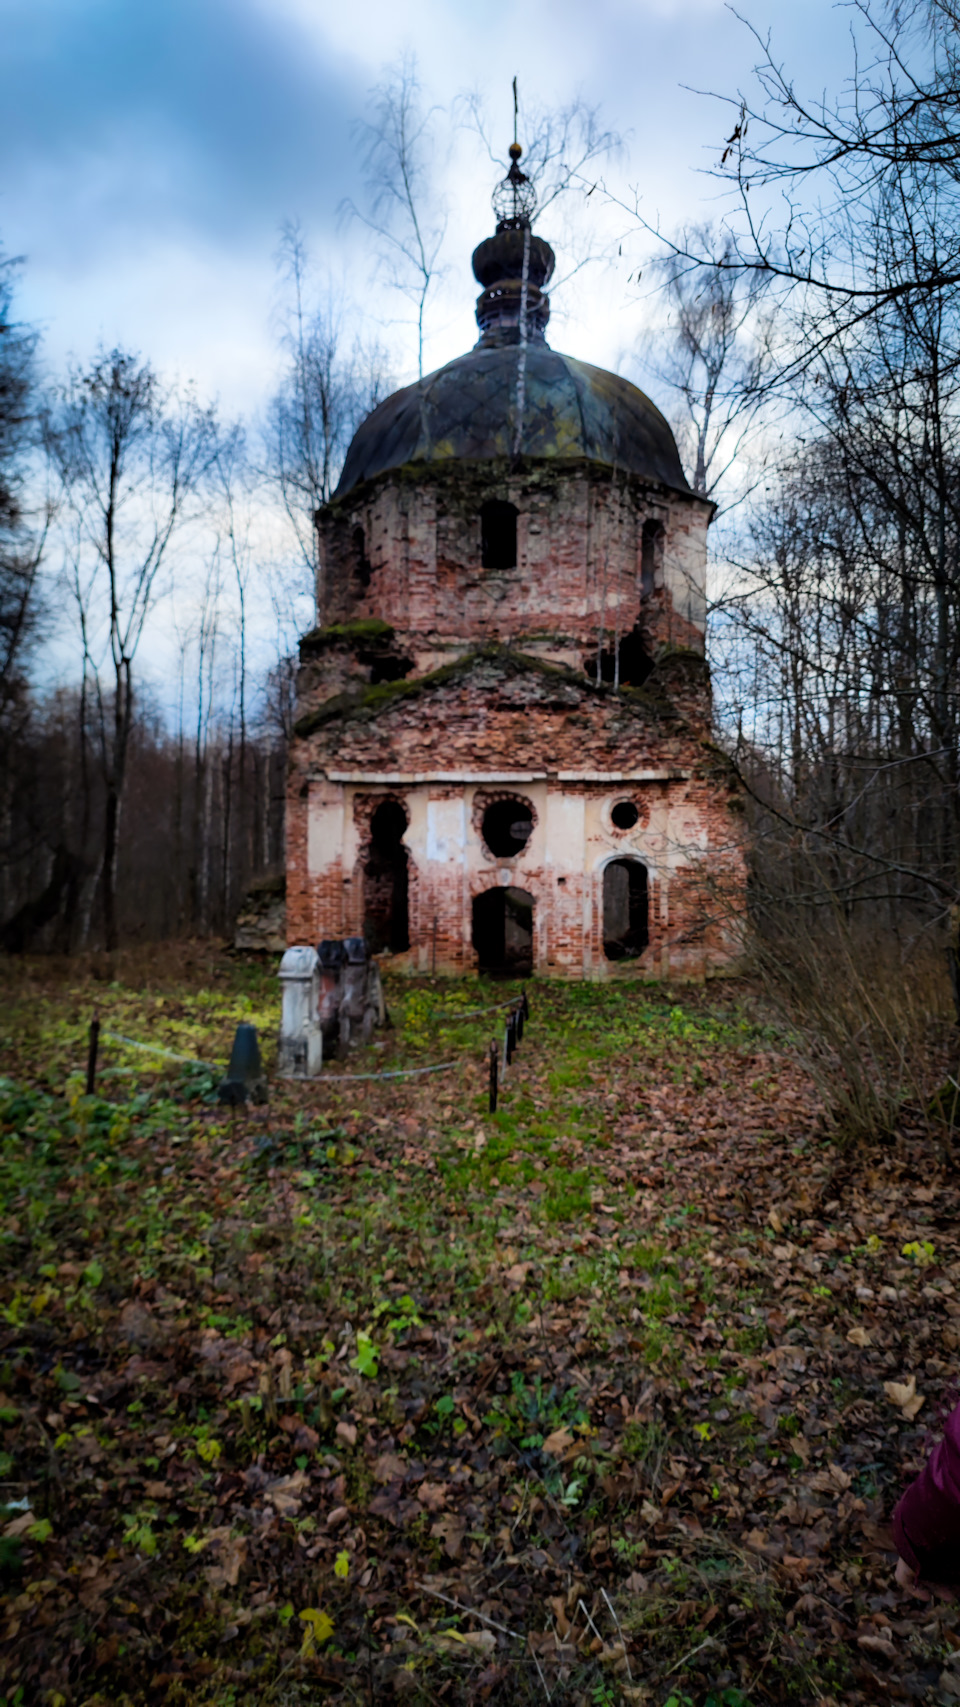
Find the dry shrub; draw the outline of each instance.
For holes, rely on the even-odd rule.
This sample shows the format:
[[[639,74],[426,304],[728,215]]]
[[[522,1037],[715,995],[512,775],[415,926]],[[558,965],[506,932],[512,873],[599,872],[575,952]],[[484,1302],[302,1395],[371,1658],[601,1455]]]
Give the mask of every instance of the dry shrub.
[[[923,932],[902,940],[865,919],[852,922],[834,909],[825,910],[813,919],[784,907],[775,920],[766,917],[764,937],[755,939],[754,951],[765,994],[786,1026],[791,1043],[816,1084],[833,1124],[849,1137],[872,1137],[893,1132],[907,1111],[931,1125],[944,1125],[941,1090],[957,1072],[957,1032],[945,950]]]

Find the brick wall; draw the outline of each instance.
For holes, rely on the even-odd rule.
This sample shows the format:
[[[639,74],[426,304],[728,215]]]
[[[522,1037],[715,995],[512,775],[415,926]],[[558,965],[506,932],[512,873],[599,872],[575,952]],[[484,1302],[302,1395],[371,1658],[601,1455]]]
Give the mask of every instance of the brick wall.
[[[493,463],[402,469],[350,494],[320,517],[323,569],[318,595],[324,622],[304,640],[288,795],[288,937],[292,943],[361,932],[372,813],[386,797],[399,801],[407,816],[409,952],[397,958],[412,969],[464,972],[478,963],[471,943],[473,902],[489,888],[519,889],[533,898],[533,961],[539,972],[563,976],[618,977],[628,973],[702,973],[734,957],[745,882],[736,794],[729,769],[710,741],[710,683],[703,655],[705,536],[712,508],[704,502],[581,460],[511,470]],[[604,867],[623,857],[641,861],[647,872],[649,943],[639,960],[613,962],[604,952]],[[517,505],[517,565],[501,571],[481,568],[480,505],[492,496]],[[527,846],[513,858],[495,857],[481,836],[484,805],[501,794],[513,796],[534,827]],[[596,684],[597,658],[632,630],[642,638],[650,668],[641,687]],[[650,521],[663,528],[650,575],[643,576],[643,528]],[[637,806],[637,825],[619,832],[611,821],[612,806],[627,798]]]
[[[289,940],[309,941],[362,929],[364,872],[372,813],[384,798],[398,799],[407,814],[410,951],[402,962],[416,969],[469,970],[477,964],[471,944],[472,900],[486,888],[510,885],[531,894],[535,902],[534,961],[540,971],[569,976],[621,976],[626,969],[605,959],[602,926],[603,867],[611,858],[640,858],[649,875],[649,945],[638,965],[641,972],[703,973],[731,958],[744,883],[737,796],[728,769],[705,735],[708,685],[704,663],[688,657],[670,660],[663,673],[671,688],[616,694],[569,672],[534,664],[505,651],[480,653],[435,680],[359,692],[351,705],[339,703],[294,743],[290,767],[288,919]],[[484,806],[506,794],[535,825],[527,847],[515,858],[495,857],[481,840]],[[628,832],[617,831],[609,817],[613,805],[626,798],[638,805],[638,823]],[[315,827],[313,860],[309,852],[311,813]],[[338,842],[337,823],[350,826]]]
[[[492,639],[534,647],[576,665],[595,650],[601,633],[607,646],[640,623],[651,651],[668,644],[703,650],[705,538],[712,507],[701,499],[647,484],[599,465],[582,462],[542,466],[517,474],[493,464],[395,472],[327,507],[320,520],[323,569],[317,595],[321,621],[325,626],[378,616],[394,624],[415,652]],[[518,509],[518,562],[512,570],[481,568],[480,508],[488,497],[507,499]],[[646,520],[658,521],[665,531],[655,564],[655,590],[645,597],[641,582],[642,528]]]

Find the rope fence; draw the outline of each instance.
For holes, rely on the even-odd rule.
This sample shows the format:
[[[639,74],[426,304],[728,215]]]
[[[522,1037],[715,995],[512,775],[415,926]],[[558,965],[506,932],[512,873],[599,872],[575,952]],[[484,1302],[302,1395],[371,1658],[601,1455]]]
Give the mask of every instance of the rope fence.
[[[379,1073],[359,1074],[327,1074],[323,1081],[318,1080],[314,1082],[324,1082],[329,1085],[336,1083],[394,1079],[446,1071],[460,1065],[459,1061],[451,1061],[424,1067],[384,1071]]]
[[[462,1012],[454,1010],[440,1010],[430,1013],[427,1017],[431,1019],[443,1019],[454,1020],[465,1019],[503,1010],[514,1005],[518,998],[511,998],[505,1001],[495,1004]]]
[[[213,1064],[196,1057],[175,1053],[161,1046],[142,1042],[108,1030],[102,1030],[99,1035],[135,1049],[160,1055],[168,1059],[190,1065],[201,1066],[218,1073],[219,1068]]]
[[[491,1040],[488,1059],[489,1112],[496,1112],[500,1088],[521,1041],[530,1016],[530,1003],[524,987],[520,997],[512,997],[502,1002],[464,1012],[440,1011],[429,1018],[466,1019],[510,1009],[503,1035],[502,1054],[497,1038]],[[101,1030],[99,1019],[95,1014],[90,1024],[86,1082],[86,1095],[94,1095],[100,1037],[133,1049],[186,1065],[200,1067],[218,1073],[219,1067],[200,1058],[180,1054],[160,1045],[144,1042],[110,1030]],[[402,1079],[450,1071],[462,1063],[458,1059],[425,1066],[368,1073],[330,1073],[316,1077],[310,1081],[317,1086]],[[133,1069],[113,1068],[112,1073],[129,1072]]]

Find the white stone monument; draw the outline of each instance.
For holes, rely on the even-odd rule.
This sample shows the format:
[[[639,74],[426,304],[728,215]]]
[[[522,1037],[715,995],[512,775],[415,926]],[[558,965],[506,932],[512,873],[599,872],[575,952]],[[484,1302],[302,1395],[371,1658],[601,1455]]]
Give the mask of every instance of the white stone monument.
[[[315,949],[306,945],[287,948],[282,958],[279,973],[282,989],[282,1006],[278,1061],[279,1075],[290,1078],[308,1078],[320,1074],[323,1056],[323,1039],[319,1021],[319,984],[318,957]]]

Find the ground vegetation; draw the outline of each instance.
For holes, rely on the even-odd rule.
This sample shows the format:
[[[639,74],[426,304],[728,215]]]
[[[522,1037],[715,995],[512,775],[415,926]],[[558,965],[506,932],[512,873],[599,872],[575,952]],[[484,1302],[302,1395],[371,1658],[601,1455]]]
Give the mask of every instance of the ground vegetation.
[[[960,1322],[956,1195],[949,1128],[905,1090],[886,1144],[860,1145],[795,1056],[790,1034],[750,986],[531,985],[532,1016],[493,1117],[487,1109],[485,1054],[503,984],[387,980],[392,1028],[372,1050],[327,1067],[318,1084],[273,1083],[268,1108],[222,1111],[213,1095],[238,1020],[257,1023],[272,1074],[278,997],[270,971],[200,945],[86,961],[23,960],[3,999],[1,1342],[5,1701],[101,1707],[184,1702],[576,1702],[579,1707],[779,1707],[786,1702],[955,1701],[959,1694],[957,1609],[915,1603],[894,1588],[889,1513],[952,1402]],[[97,1094],[84,1095],[88,1021],[95,1005],[103,1027]],[[448,1072],[385,1082],[339,1076],[453,1060]],[[942,1066],[953,1044],[947,1027],[926,1037]]]

